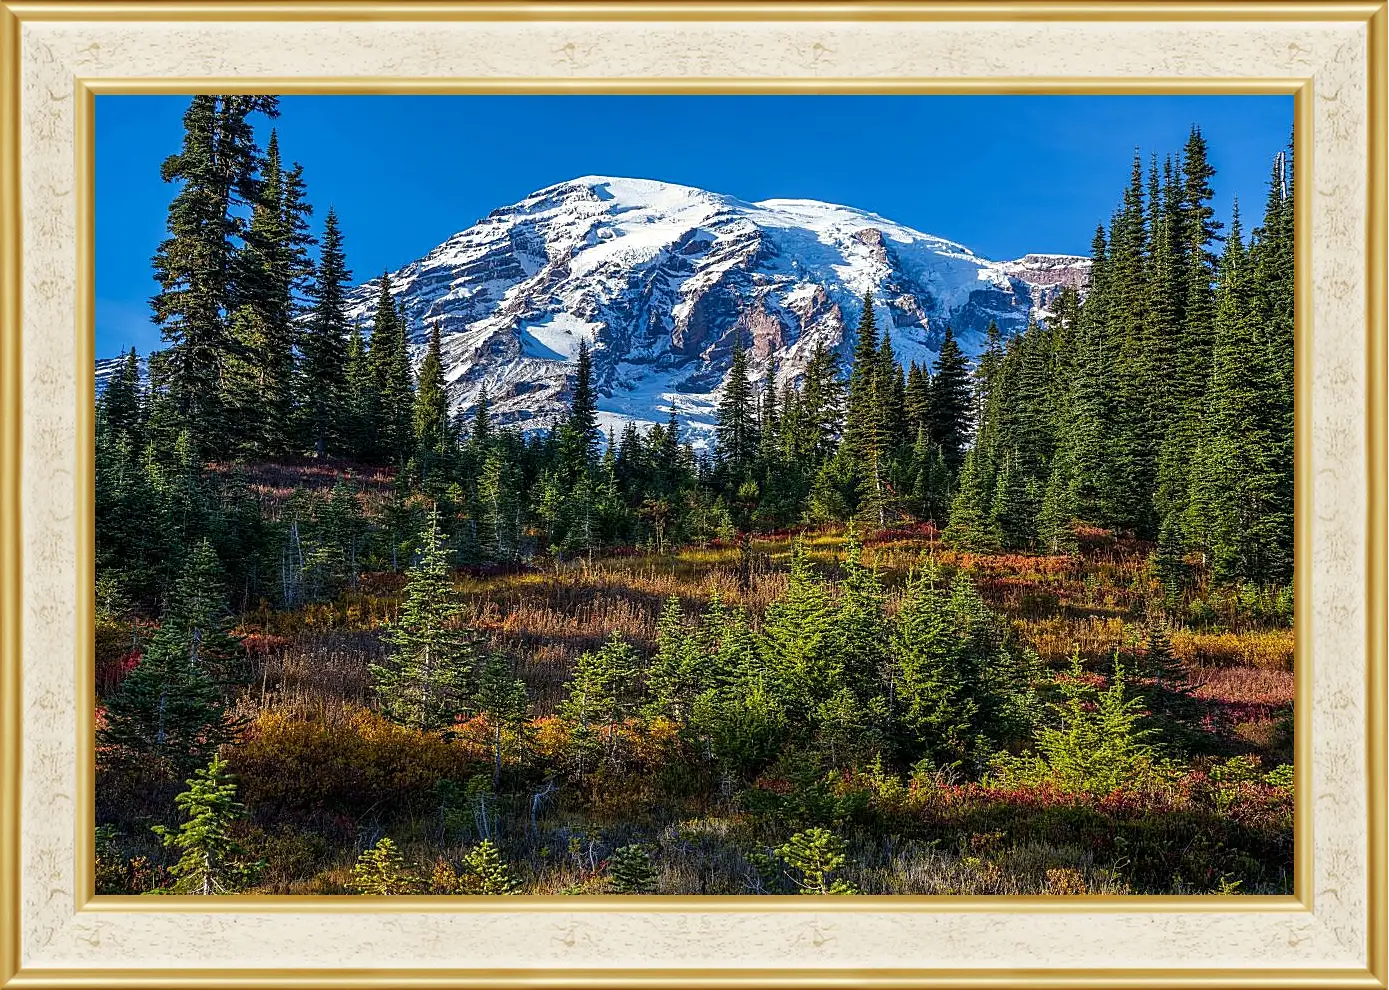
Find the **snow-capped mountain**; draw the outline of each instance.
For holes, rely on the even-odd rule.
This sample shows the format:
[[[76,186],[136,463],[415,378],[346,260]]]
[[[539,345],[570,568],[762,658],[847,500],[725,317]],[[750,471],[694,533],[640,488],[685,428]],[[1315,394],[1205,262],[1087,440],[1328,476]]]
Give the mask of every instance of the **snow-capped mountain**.
[[[641,179],[587,176],[543,189],[457,233],[424,257],[390,274],[393,294],[404,303],[417,347],[437,322],[455,406],[469,410],[485,386],[497,418],[529,427],[549,425],[564,411],[580,339],[590,341],[604,424],[662,422],[673,408],[690,426],[709,426],[736,339],[749,349],[754,377],[763,380],[774,366],[778,384],[799,376],[818,344],[850,354],[864,292],[873,292],[878,326],[888,330],[900,361],[932,362],[949,323],[966,353],[979,352],[990,319],[1008,334],[1023,329],[1031,313],[1043,316],[1064,285],[1083,287],[1089,261],[1080,257],[1036,254],[1005,263],[987,260],[958,244],[853,208],[809,200],[769,200],[753,204],[692,187]],[[349,293],[350,316],[367,332],[381,283],[375,278]]]
[[[864,292],[873,292],[878,327],[888,331],[900,361],[932,364],[948,324],[966,353],[978,354],[991,319],[1008,335],[1024,328],[1030,315],[1042,317],[1065,285],[1084,289],[1089,260],[1069,255],[1030,254],[1013,261],[989,261],[961,245],[856,209],[812,200],[769,200],[754,204],[692,187],[641,179],[587,176],[543,189],[457,233],[424,257],[390,274],[393,294],[405,302],[417,361],[432,324],[438,324],[455,409],[470,412],[485,386],[498,420],[531,428],[552,425],[566,410],[580,339],[591,343],[603,426],[664,421],[673,409],[689,427],[710,427],[735,340],[749,349],[754,377],[763,383],[773,368],[779,385],[799,377],[818,344],[840,351],[846,373]],[[367,334],[379,294],[379,277],[349,292],[349,316]],[[102,389],[121,358],[97,360],[98,391]]]

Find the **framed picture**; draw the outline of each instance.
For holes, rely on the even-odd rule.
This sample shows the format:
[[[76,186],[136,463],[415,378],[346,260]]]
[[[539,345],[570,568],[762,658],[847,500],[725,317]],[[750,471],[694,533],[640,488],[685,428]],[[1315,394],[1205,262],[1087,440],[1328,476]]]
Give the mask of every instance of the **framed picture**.
[[[1384,3],[187,3],[2,0],[0,515],[0,985],[17,988],[386,986],[943,986],[1382,987],[1386,985],[1386,22]]]

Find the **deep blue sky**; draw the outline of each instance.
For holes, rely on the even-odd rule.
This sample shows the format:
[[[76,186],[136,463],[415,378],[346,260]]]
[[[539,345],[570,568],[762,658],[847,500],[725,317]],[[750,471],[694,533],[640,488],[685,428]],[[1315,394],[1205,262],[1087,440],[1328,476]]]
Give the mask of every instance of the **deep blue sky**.
[[[303,162],[317,226],[330,204],[339,212],[350,265],[360,281],[416,259],[458,230],[546,185],[589,173],[641,177],[694,185],[752,201],[773,197],[812,198],[850,205],[964,244],[983,256],[1003,260],[1036,251],[1087,254],[1096,223],[1108,220],[1121,195],[1135,148],[1161,155],[1179,151],[1193,122],[1201,126],[1210,144],[1219,214],[1226,218],[1233,195],[1240,198],[1248,221],[1259,217],[1272,156],[1289,140],[1293,110],[1292,96],[722,96],[570,96],[310,96],[282,98],[277,127],[284,158]],[[97,96],[96,205],[97,355],[109,356],[134,344],[143,353],[160,346],[158,330],[149,323],[148,299],[156,290],[148,261],[164,234],[165,210],[176,189],[160,180],[160,162],[180,147],[185,96]],[[273,123],[258,118],[257,129],[262,145]]]

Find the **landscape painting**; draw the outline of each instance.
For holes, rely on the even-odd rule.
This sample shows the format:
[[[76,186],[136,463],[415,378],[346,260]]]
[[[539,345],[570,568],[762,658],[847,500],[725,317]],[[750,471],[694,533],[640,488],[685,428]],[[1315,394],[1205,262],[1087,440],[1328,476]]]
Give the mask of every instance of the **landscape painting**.
[[[96,96],[95,557],[96,891],[97,895],[1248,895],[1293,893],[1294,200],[1291,96],[569,96]]]

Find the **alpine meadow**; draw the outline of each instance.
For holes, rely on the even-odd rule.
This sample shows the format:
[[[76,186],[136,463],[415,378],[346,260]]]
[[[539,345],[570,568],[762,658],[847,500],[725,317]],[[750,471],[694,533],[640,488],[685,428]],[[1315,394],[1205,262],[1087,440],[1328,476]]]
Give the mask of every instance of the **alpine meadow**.
[[[923,154],[979,211],[1008,194],[1062,216],[997,232],[990,257],[918,227],[935,222],[892,177],[811,198],[738,199],[712,170],[586,174],[555,148],[525,147],[555,173],[399,249],[390,232],[481,170],[507,171],[503,152],[375,191],[319,195],[315,152],[345,178],[371,155],[447,159],[428,132],[296,144],[295,96],[201,95],[181,99],[160,147],[133,172],[160,204],[158,238],[123,229],[120,249],[144,274],[124,278],[154,347],[98,332],[95,480],[96,894],[574,895],[1291,894],[1293,881],[1294,218],[1290,112],[1266,146],[1222,145],[1215,121],[1186,116],[1171,147],[1134,147],[1149,131],[1091,134],[1122,155],[1082,174],[1051,170],[1052,189],[1099,188],[1105,212],[1085,215],[1031,193],[969,183],[968,136]],[[886,146],[828,128],[816,135],[871,177]],[[777,160],[744,187],[789,196],[822,188]],[[1018,174],[1059,143],[1015,135]],[[1218,188],[1235,161],[1255,178],[1241,201]],[[476,97],[432,97],[464,114]]]

